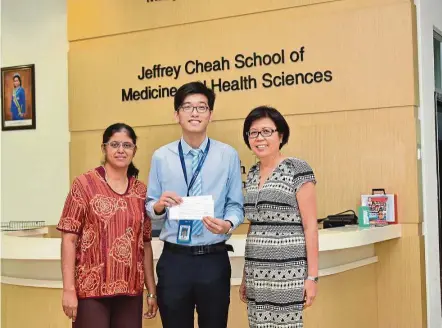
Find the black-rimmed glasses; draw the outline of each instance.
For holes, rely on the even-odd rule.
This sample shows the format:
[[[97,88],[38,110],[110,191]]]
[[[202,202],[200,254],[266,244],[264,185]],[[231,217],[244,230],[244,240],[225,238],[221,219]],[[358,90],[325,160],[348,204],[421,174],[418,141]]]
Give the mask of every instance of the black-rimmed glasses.
[[[257,138],[259,134],[260,135],[263,137],[270,137],[275,132],[277,132],[277,129],[276,129],[265,128],[260,131],[251,131],[247,132],[248,137],[251,139]]]
[[[192,113],[196,108],[197,113],[203,114],[204,113],[209,109],[209,107],[205,105],[200,105],[196,106],[188,105],[187,104],[180,107],[185,113]]]

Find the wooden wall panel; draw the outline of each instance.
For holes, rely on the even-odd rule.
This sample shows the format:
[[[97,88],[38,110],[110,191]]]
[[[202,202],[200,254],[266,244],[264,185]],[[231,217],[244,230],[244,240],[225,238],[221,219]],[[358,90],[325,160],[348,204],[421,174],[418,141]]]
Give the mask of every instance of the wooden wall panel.
[[[337,0],[280,0],[276,1],[258,0],[225,0],[221,1],[213,0],[99,0],[90,1],[83,0],[68,0],[68,37],[70,41],[85,39],[130,32],[205,21],[219,19],[228,17],[248,15],[268,11],[278,11],[291,8],[318,4]],[[408,0],[354,0],[359,5],[365,3],[374,3],[411,2]]]
[[[418,222],[422,219],[419,214],[417,187],[417,153],[415,137],[415,125],[414,108],[406,107],[350,112],[345,112],[309,115],[289,116],[288,120],[294,134],[284,153],[290,155],[298,156],[307,160],[315,169],[318,181],[318,207],[320,217],[350,209],[356,210],[360,203],[360,195],[370,193],[372,188],[385,188],[387,192],[396,193],[398,198],[398,214],[399,222]]]
[[[375,328],[377,321],[375,264],[349,271],[333,276],[324,277],[319,284],[319,292],[314,306],[306,311],[305,316],[306,328],[351,328],[355,327],[362,328]],[[15,286],[2,284],[2,303],[1,307],[2,317],[1,328],[20,328],[24,327],[43,328],[67,328],[71,327],[61,308],[61,290]],[[240,301],[237,286],[232,286],[228,328],[244,328],[248,326],[246,305]],[[153,320],[144,320],[143,328],[158,328],[162,326],[159,316]],[[336,292],[336,286],[340,286],[339,296]],[[370,311],[364,311],[364,307],[370,309]]]
[[[313,307],[305,310],[305,328],[378,328],[378,318],[376,306],[377,300],[377,291],[373,288],[373,284],[376,284],[376,264],[349,271],[336,275],[328,276],[321,279],[318,286],[318,296]]]
[[[399,108],[377,109],[370,110],[300,115],[290,115],[286,117],[291,128],[291,137],[283,152],[286,156],[294,156],[307,160],[315,170],[318,182],[318,213],[320,217],[350,209],[356,210],[362,194],[370,192],[372,188],[386,188],[387,192],[398,193],[398,215],[400,222],[420,222],[417,192],[417,169],[415,131],[415,111],[413,107]],[[151,157],[155,149],[180,137],[179,124],[136,128],[139,139],[135,163],[140,168],[140,179],[146,182],[150,166]],[[102,132],[93,131],[72,133],[71,146],[71,178],[99,164],[101,157],[100,145]],[[209,130],[209,136],[229,144],[237,149],[246,173],[257,159],[245,145],[242,136],[243,120],[212,121]]]
[[[379,262],[376,271],[377,283],[379,328],[426,328],[426,309],[424,247],[423,236],[404,236],[400,239],[394,240],[382,243],[376,244],[376,254],[379,258]]]
[[[69,59],[69,87],[70,131],[81,131],[101,129],[113,122],[123,118],[129,124],[137,126],[166,125],[174,122],[170,112],[174,106],[171,98],[130,101],[122,101],[122,90],[142,90],[146,87],[177,87],[186,82],[197,80],[223,79],[229,81],[250,75],[257,80],[257,88],[245,91],[218,92],[215,120],[245,118],[248,109],[258,105],[270,103],[280,108],[286,114],[326,112],[416,105],[412,30],[413,12],[411,3],[401,2],[388,5],[357,6],[354,1],[339,1],[325,4],[210,21],[87,40],[70,42]],[[207,61],[220,59],[222,55],[230,61],[230,70],[189,75],[183,73],[183,66],[178,80],[171,77],[142,81],[138,79],[142,66],[151,67],[155,64],[168,65],[183,65],[189,60]],[[323,72],[332,71],[332,81],[279,87],[266,88],[262,86],[262,75],[268,73],[273,75]],[[278,52],[285,49],[286,64],[238,69],[234,68],[234,56],[239,53],[251,55],[255,52],[261,54]],[[289,52],[305,48],[303,60],[292,64],[289,59]]]
[[[219,1],[213,0],[195,0],[191,1],[181,0],[158,1],[136,0],[127,0],[123,2],[118,0],[96,0],[92,2],[84,0],[69,0],[68,5],[68,37],[70,41],[97,37],[163,27],[204,21],[265,11],[281,9],[330,1],[333,0],[298,0],[262,1],[244,0],[240,1],[230,0]]]

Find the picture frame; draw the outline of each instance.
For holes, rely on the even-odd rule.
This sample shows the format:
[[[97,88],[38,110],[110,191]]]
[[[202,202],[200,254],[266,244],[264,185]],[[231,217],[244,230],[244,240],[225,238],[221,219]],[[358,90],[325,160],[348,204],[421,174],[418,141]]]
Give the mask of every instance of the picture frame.
[[[21,130],[36,129],[35,82],[35,64],[29,64],[27,65],[4,67],[1,68],[1,84],[2,106],[2,131],[15,130]]]
[[[388,224],[392,224],[397,223],[397,199],[396,194],[373,194],[369,195],[361,195],[361,206],[367,207],[368,213],[368,219],[371,224],[378,224],[384,222]]]

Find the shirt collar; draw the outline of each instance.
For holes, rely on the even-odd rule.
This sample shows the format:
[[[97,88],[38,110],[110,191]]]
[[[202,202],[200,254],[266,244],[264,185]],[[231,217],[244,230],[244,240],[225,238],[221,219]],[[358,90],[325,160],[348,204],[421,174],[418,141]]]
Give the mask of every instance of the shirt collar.
[[[183,137],[181,137],[181,143],[184,155],[188,155],[188,154],[192,148],[191,146],[187,144]],[[198,148],[199,149],[202,151],[204,151],[206,146],[207,146],[208,140],[208,138],[207,135],[201,144]]]

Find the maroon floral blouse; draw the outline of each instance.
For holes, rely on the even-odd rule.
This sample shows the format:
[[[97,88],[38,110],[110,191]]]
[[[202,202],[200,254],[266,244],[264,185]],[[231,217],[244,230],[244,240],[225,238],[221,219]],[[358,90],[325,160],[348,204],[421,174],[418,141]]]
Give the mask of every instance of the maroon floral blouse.
[[[144,242],[151,241],[151,222],[145,211],[146,185],[135,178],[130,178],[128,188],[125,194],[121,195],[113,191],[106,182],[104,168],[98,167],[76,178],[67,197],[57,229],[64,232],[74,233],[80,235],[76,246],[75,285],[78,298],[87,298],[106,297],[118,295],[139,295],[143,292],[144,278],[143,260],[144,256]]]

